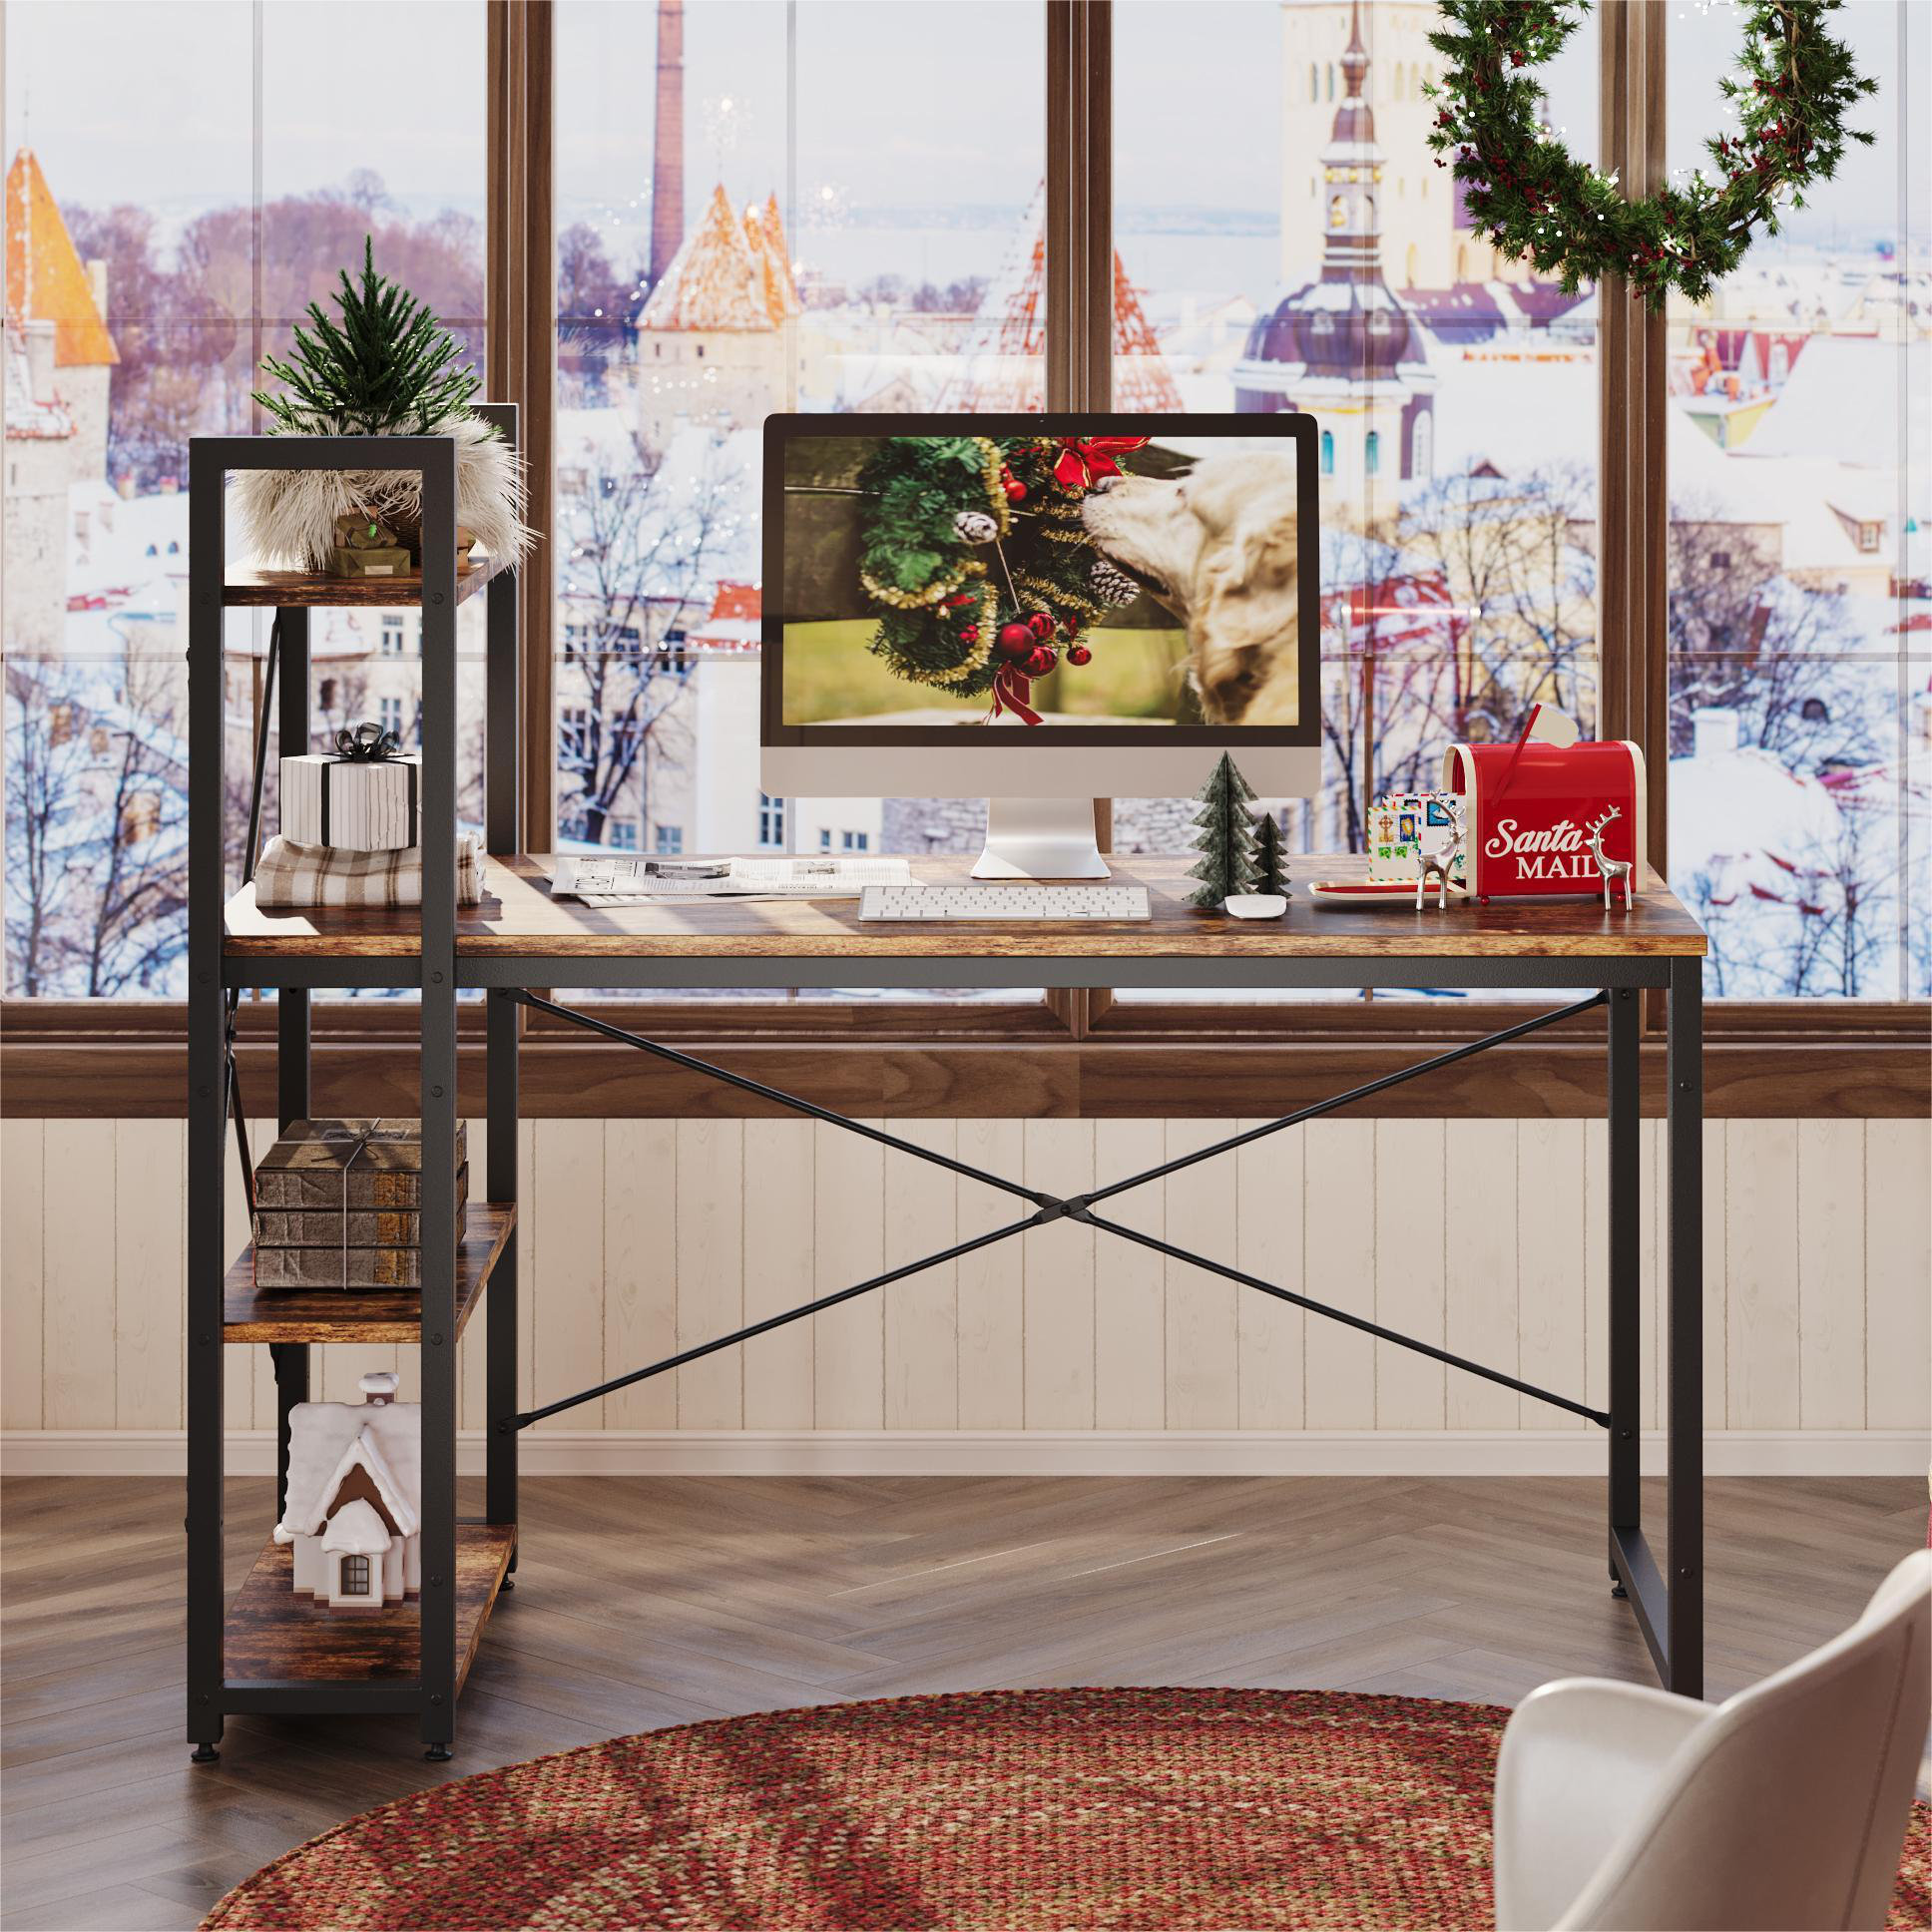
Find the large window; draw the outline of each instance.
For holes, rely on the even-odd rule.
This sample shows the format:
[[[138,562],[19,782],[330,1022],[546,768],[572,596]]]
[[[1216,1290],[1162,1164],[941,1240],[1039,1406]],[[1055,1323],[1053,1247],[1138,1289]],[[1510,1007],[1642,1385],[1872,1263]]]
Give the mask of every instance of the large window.
[[[1418,0],[1113,0],[1110,59],[1047,114],[1049,53],[1066,13],[955,0],[558,0],[549,108],[493,101],[544,147],[557,279],[555,481],[536,479],[553,587],[529,709],[548,817],[531,839],[641,850],[937,851],[977,844],[978,800],[766,797],[758,786],[759,423],[765,412],[1025,408],[1048,402],[1048,309],[1075,345],[1106,335],[1117,408],[1309,409],[1321,419],[1323,783],[1314,799],[1274,799],[1292,849],[1356,849],[1375,792],[1434,781],[1446,743],[1512,734],[1535,700],[1638,736],[1667,786],[1670,873],[1712,931],[1708,990],[1723,1001],[1924,999],[1932,988],[1932,636],[1926,132],[1898,110],[1932,83],[1932,30],[1913,0],[1854,0],[1833,19],[1883,91],[1855,115],[1878,133],[1701,310],[1668,315],[1661,360],[1627,347],[1592,289],[1566,294],[1479,241],[1427,143],[1434,9]],[[418,0],[209,0],[161,11],[82,1],[7,9],[7,994],[179,995],[185,942],[182,638],[188,435],[259,428],[254,369],[371,234],[378,258],[481,352],[487,165],[486,9]],[[1665,100],[1635,99],[1598,138],[1600,63],[1633,14],[1594,14],[1547,73],[1549,119],[1581,154],[1636,154],[1663,113],[1672,168],[1698,164],[1741,22],[1716,2],[1671,12]],[[362,715],[414,727],[419,662],[412,614],[316,614],[312,697],[317,734]],[[1596,579],[1599,523],[1668,487],[1668,625],[1644,636],[1642,599]],[[243,774],[261,704],[265,619],[234,613],[229,634],[233,863],[239,866]],[[1635,457],[1599,477],[1599,397],[1625,384],[1632,412],[1662,405],[1669,453]],[[1047,179],[1109,217],[1080,273],[1046,274]],[[480,818],[480,607],[465,608],[461,809]],[[1186,830],[1179,800],[1113,800],[1117,848],[1173,848]],[[1112,130],[1110,182],[1069,181],[1087,113]],[[901,1027],[1020,1026],[1012,998],[966,1022],[927,1003]],[[1071,347],[1054,362],[1057,406],[1101,400]],[[1080,1032],[1104,1009],[1074,993],[1024,1023]],[[202,111],[155,137],[151,101],[193,97]],[[1656,664],[1669,715],[1640,693]]]
[[[1513,734],[1530,702],[1553,702],[1595,729],[1598,692],[1593,551],[1597,422],[1597,298],[1590,288],[1571,295],[1479,241],[1462,213],[1455,183],[1428,147],[1435,10],[1408,0],[1308,0],[1293,6],[1125,0],[1115,9],[1116,396],[1123,407],[1309,411],[1321,419],[1324,776],[1317,800],[1281,802],[1293,845],[1360,851],[1368,797],[1436,782],[1448,743]],[[1596,44],[1587,27],[1548,72],[1551,117],[1581,154],[1596,153]],[[1185,820],[1176,801],[1130,801],[1116,808],[1116,837],[1147,849],[1173,849]],[[1153,131],[1221,120],[1244,131],[1240,142],[1172,143]]]
[[[775,0],[700,0],[664,7],[568,0],[557,11],[558,441],[555,784],[560,842],[612,845],[616,826],[635,819],[655,852],[941,850],[977,847],[984,826],[981,802],[867,797],[766,799],[758,787],[760,424],[772,410],[859,412],[1043,407],[1044,51],[1037,12],[1012,7],[993,16],[964,0],[891,8],[856,0],[816,0],[791,12]]]
[[[6,647],[6,993],[18,996],[180,996],[186,976],[186,634],[188,437],[259,430],[259,357],[287,349],[292,324],[372,237],[378,265],[425,299],[480,358],[483,339],[483,7],[376,4],[355,0],[208,0],[163,8],[74,0],[6,8],[5,643]],[[354,717],[413,728],[418,707],[416,615],[337,610],[313,614],[311,702],[317,741]],[[230,613],[226,674],[232,876],[239,873],[248,770],[264,683],[265,613]],[[464,810],[480,815],[480,740],[472,723],[463,733]],[[471,664],[462,678],[466,719],[480,721],[480,678]]]
[[[1294,6],[1122,0],[1115,10],[1115,394],[1121,407],[1309,412],[1320,418],[1323,781],[1313,800],[1273,800],[1290,850],[1361,850],[1369,799],[1383,791],[1435,786],[1448,744],[1513,735],[1532,702],[1553,703],[1595,731],[1599,697],[1595,570],[1598,320],[1595,290],[1571,294],[1498,254],[1469,229],[1453,180],[1430,149],[1433,7],[1402,0],[1306,0]],[[1595,27],[1582,31],[1548,72],[1552,119],[1581,154],[1596,153]],[[1184,843],[1193,808],[1185,799],[1119,799],[1114,819],[1117,848],[1163,852]],[[1172,143],[1155,131],[1221,121],[1243,129],[1238,143]],[[1172,994],[1122,996],[1167,1004]]]
[[[1910,0],[1855,0],[1830,21],[1882,89],[1850,117],[1877,137],[1871,148],[1850,147],[1835,180],[1819,185],[1700,309],[1674,306],[1669,318],[1670,869],[1673,883],[1710,933],[1706,989],[1716,999],[1924,999],[1932,989],[1932,166],[1923,118],[1902,118],[1932,85],[1932,14]],[[1710,166],[1702,141],[1727,125],[1717,82],[1735,68],[1739,22],[1733,7],[1674,10],[1670,26],[1668,163],[1675,172]]]
[[[790,11],[773,0],[701,0],[665,7],[568,0],[558,10],[558,816],[566,842],[608,843],[613,817],[640,817],[656,850],[676,827],[691,851],[938,849],[977,840],[980,809],[927,800],[795,798],[776,811],[758,789],[759,424],[771,410],[865,412],[1042,406],[1043,48],[1037,12],[943,0],[906,8],[823,0]]]

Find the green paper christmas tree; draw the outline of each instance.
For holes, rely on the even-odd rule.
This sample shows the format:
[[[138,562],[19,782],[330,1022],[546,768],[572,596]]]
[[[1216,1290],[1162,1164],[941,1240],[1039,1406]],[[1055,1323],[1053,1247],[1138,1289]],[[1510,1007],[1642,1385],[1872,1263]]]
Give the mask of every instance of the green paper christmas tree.
[[[266,356],[262,371],[285,386],[286,395],[257,392],[253,399],[269,412],[280,431],[303,434],[428,434],[438,422],[464,409],[480,385],[480,377],[470,365],[452,366],[461,349],[416,297],[373,269],[371,238],[365,238],[365,258],[358,284],[343,269],[336,300],[342,316],[339,327],[312,301],[306,310],[313,330],[295,325],[292,363]]]
[[[1246,807],[1256,795],[1225,752],[1195,799],[1201,807],[1194,820],[1200,857],[1188,876],[1202,882],[1186,903],[1206,910],[1219,910],[1225,898],[1251,891],[1255,864],[1255,822]]]
[[[1255,893],[1286,896],[1289,890],[1286,862],[1281,848],[1279,824],[1271,812],[1262,812],[1255,816],[1254,868],[1251,889]]]

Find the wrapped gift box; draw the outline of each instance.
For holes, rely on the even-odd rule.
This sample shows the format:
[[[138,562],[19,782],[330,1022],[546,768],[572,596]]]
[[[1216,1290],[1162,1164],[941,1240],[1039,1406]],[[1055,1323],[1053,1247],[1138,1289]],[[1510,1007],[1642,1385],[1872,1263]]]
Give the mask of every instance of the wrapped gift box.
[[[422,1152],[419,1120],[386,1118],[373,1120],[322,1120],[293,1122],[257,1165],[253,1258],[255,1285],[268,1288],[330,1288],[379,1290],[420,1285]],[[467,1203],[468,1175],[465,1123],[456,1122],[455,1209],[459,1219]]]
[[[280,831],[295,843],[364,852],[397,851],[417,844],[420,753],[357,759],[329,753],[305,753],[280,759]]]

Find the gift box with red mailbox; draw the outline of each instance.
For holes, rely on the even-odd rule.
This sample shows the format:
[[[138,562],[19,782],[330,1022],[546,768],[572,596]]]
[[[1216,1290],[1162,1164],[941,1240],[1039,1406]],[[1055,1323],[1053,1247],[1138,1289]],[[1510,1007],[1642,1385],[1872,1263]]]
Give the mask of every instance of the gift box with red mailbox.
[[[1466,797],[1468,887],[1479,900],[1497,896],[1597,894],[1604,882],[1592,845],[1592,832],[1602,822],[1604,857],[1634,862],[1633,879],[1640,878],[1647,844],[1645,765],[1640,747],[1627,740],[1577,741],[1570,722],[1542,707],[1520,739],[1511,742],[1452,745],[1445,753],[1441,785]]]

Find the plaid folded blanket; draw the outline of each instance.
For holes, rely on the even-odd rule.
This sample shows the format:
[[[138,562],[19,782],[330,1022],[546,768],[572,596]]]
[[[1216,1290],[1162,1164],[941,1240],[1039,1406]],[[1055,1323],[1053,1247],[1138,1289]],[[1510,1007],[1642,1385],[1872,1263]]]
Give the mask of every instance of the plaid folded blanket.
[[[420,847],[364,852],[300,843],[278,835],[267,841],[254,877],[257,904],[264,909],[417,907],[422,903],[422,853]],[[481,833],[463,832],[457,837],[457,900],[462,906],[479,904],[485,847]]]

